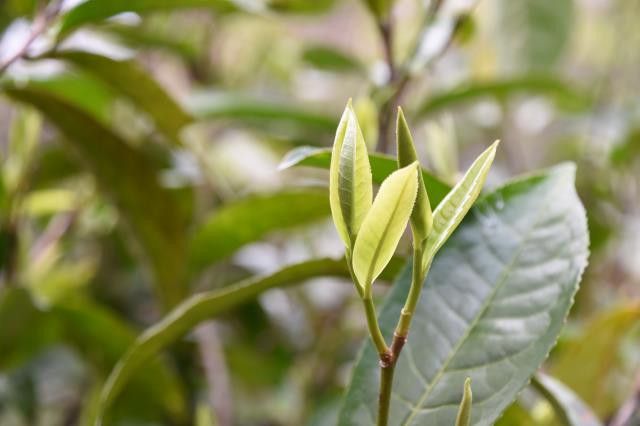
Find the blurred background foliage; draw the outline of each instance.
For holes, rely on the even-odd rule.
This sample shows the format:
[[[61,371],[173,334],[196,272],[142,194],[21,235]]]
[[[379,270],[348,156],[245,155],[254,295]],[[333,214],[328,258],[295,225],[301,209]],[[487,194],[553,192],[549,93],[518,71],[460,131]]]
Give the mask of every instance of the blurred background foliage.
[[[636,412],[640,393],[640,77],[640,2],[624,0],[400,0],[395,2],[344,0],[102,0],[72,1],[2,0],[0,4],[0,425],[63,425],[92,424],[104,379],[139,334],[191,294],[219,289],[248,277],[269,274],[297,263],[277,278],[301,286],[269,289],[277,279],[227,305],[207,308],[219,313],[190,332],[137,371],[110,411],[113,425],[332,425],[365,329],[363,315],[346,280],[321,276],[345,274],[337,260],[309,264],[309,259],[341,256],[341,244],[328,220],[327,151],[342,107],[352,97],[369,146],[389,153],[390,118],[397,103],[404,106],[423,160],[433,174],[426,187],[441,197],[475,155],[495,139],[504,141],[489,180],[491,187],[512,176],[567,160],[578,164],[578,191],[587,208],[591,239],[591,260],[563,336],[543,368],[577,393],[610,425],[640,424]],[[550,406],[527,390],[498,423],[502,425],[557,425]]]

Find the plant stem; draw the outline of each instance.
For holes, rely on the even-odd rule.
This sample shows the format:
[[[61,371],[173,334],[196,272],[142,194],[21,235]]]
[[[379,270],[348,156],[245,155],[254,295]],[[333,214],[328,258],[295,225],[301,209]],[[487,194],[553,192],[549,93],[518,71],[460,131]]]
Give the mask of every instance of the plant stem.
[[[358,281],[353,270],[352,263],[351,250],[347,250],[345,256],[351,278],[359,294],[362,299],[365,311],[369,333],[373,342],[377,349],[381,359],[390,351],[379,327],[377,319],[375,306],[370,291],[368,292],[364,291],[364,286],[361,286]]]
[[[362,299],[364,305],[369,333],[375,346],[380,356],[381,364],[384,363],[389,354],[389,349],[381,332],[377,319],[375,306],[371,297],[370,296]]]
[[[406,342],[413,314],[419,298],[426,272],[429,269],[430,263],[423,269],[422,264],[423,250],[420,243],[416,244],[414,238],[413,263],[412,282],[410,290],[395,331],[391,346],[385,354],[381,354],[380,363],[380,377],[379,400],[377,426],[386,426],[388,422],[391,394],[396,363],[403,348]]]
[[[422,288],[423,281],[430,266],[431,260],[423,271],[422,262],[423,250],[419,243],[417,247],[414,246],[413,255],[413,260],[412,283],[404,306],[394,334],[400,337],[407,337],[414,312],[418,302]]]
[[[393,384],[395,365],[395,360],[387,366],[383,366],[381,361],[381,377],[379,395],[377,426],[387,426],[389,417],[391,393]]]
[[[29,49],[35,40],[43,34],[48,29],[49,25],[55,18],[58,14],[62,5],[62,1],[58,0],[51,3],[40,11],[34,19],[31,27],[30,34],[17,51],[0,63],[0,74],[4,73],[13,63],[25,57],[28,53]]]

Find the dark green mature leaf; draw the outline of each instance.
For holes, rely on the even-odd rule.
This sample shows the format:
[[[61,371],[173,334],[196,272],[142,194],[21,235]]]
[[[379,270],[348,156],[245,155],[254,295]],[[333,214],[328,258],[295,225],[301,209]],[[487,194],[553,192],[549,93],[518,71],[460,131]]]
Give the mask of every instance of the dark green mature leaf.
[[[263,277],[254,277],[224,288],[194,295],[176,307],[158,323],[145,331],[121,359],[112,372],[102,392],[101,403],[102,416],[119,395],[130,378],[140,367],[164,348],[183,336],[201,322],[214,317],[254,298],[259,294],[272,288],[282,287],[299,283],[307,279],[319,276],[331,276],[350,277],[345,259],[319,259],[305,262],[287,267],[271,275]],[[393,279],[398,270],[398,262],[392,262],[383,274],[384,279]]]
[[[231,254],[244,245],[257,240],[274,231],[310,223],[328,217],[330,212],[327,190],[310,188],[306,189],[289,190],[265,195],[255,195],[227,205],[212,214],[199,229],[195,231],[190,247],[190,258],[192,267],[197,270],[214,263]]]
[[[8,289],[0,293],[0,337],[3,347],[0,353],[0,371],[6,371],[22,364],[56,341],[61,331],[62,324],[56,320],[46,320],[48,315],[34,306],[27,291],[16,289]]]
[[[488,98],[503,99],[521,94],[542,95],[554,101],[558,106],[571,110],[582,110],[588,108],[592,102],[590,96],[574,88],[565,82],[554,77],[541,74],[537,75],[533,74],[502,80],[465,83],[448,91],[437,94],[426,100],[418,109],[416,116],[422,118],[432,115],[455,106]]]
[[[104,20],[121,13],[127,12],[146,13],[158,11],[169,11],[178,9],[199,8],[209,8],[218,11],[229,11],[236,10],[242,2],[231,0],[88,0],[77,5],[62,16],[61,22],[58,35],[63,36],[83,25],[94,23]]]
[[[133,60],[118,61],[104,56],[81,51],[60,51],[47,56],[51,58],[62,60],[95,77],[117,92],[122,94],[130,100],[153,119],[157,127],[161,130],[174,142],[180,143],[180,132],[182,128],[190,123],[192,119],[167,93],[154,79]]]
[[[146,255],[154,273],[154,284],[160,299],[167,308],[181,300],[186,291],[184,276],[186,247],[184,226],[186,222],[172,194],[158,183],[158,168],[144,155],[83,111],[56,96],[33,87],[21,87],[9,86],[4,88],[5,93],[19,101],[31,104],[38,109],[59,128],[74,151],[93,174],[102,190],[114,201]]]
[[[591,410],[573,391],[557,380],[550,376],[540,373],[532,379],[533,387],[544,396],[547,400],[554,408],[555,412],[566,426],[602,426],[602,424]]]
[[[515,181],[484,197],[476,206],[436,257],[416,310],[409,339],[397,363],[391,409],[391,425],[418,425],[422,426],[454,424],[465,378],[470,377],[474,384],[474,400],[471,423],[475,425],[491,425],[511,402],[545,358],[556,340],[573,300],[581,274],[586,264],[588,239],[584,210],[577,196],[573,185],[575,170],[573,166],[563,165],[531,177]],[[379,377],[377,353],[368,342],[355,370],[340,417],[340,425],[374,425]],[[391,334],[410,285],[412,271],[406,270],[391,291],[380,315],[381,326],[387,337]]]
[[[500,55],[505,68],[510,69],[522,69],[529,70],[533,69],[546,70],[557,62],[570,39],[573,14],[574,10],[573,0],[524,0],[518,1],[502,0],[497,3],[499,37]]]
[[[306,146],[297,148],[286,154],[279,167],[281,170],[296,166],[305,166],[329,169],[331,158],[331,150]],[[397,169],[397,162],[393,157],[381,154],[370,154],[369,159],[372,171],[372,178],[374,183],[380,184],[393,172]],[[444,183],[429,172],[423,169],[422,174],[432,208],[435,208],[446,195],[450,191],[451,187]]]
[[[29,80],[29,85],[48,91],[91,114],[94,118],[103,123],[108,124],[113,103],[116,99],[116,94],[101,82],[93,77],[88,75],[74,72],[64,72],[55,74],[42,78],[37,78]]]
[[[87,300],[67,300],[57,303],[46,310],[42,310],[35,306],[27,291],[15,288],[5,292],[0,297],[0,339],[3,343],[3,349],[0,353],[0,370],[7,370],[23,364],[55,344],[63,343],[74,349],[100,373],[105,374],[113,367],[119,358],[135,340],[135,332],[111,312]],[[143,392],[156,410],[161,409],[165,410],[177,419],[186,417],[186,408],[182,387],[175,373],[164,363],[159,360],[153,360],[134,376],[132,389],[139,393]]]
[[[194,94],[187,102],[188,108],[198,119],[225,119],[238,120],[243,122],[260,123],[264,126],[273,127],[274,123],[289,126],[299,126],[309,129],[331,133],[335,132],[339,118],[306,110],[300,107],[260,100],[237,94],[224,94],[206,91]]]

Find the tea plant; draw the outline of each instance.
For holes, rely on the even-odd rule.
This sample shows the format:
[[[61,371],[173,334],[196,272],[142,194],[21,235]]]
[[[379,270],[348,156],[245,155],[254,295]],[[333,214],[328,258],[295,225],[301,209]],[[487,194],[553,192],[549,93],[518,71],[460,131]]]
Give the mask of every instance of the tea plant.
[[[638,150],[634,103],[619,115],[621,93],[609,92],[611,106],[584,88],[570,84],[553,71],[570,39],[572,0],[497,1],[478,6],[474,1],[191,0],[63,1],[12,0],[0,3],[0,94],[0,204],[0,424],[160,425],[453,426],[479,425],[592,426],[630,424],[638,393],[631,379],[638,350],[627,341],[640,317],[632,279],[620,273],[628,245],[609,248],[619,219],[636,217]],[[590,238],[597,262],[570,327],[552,356],[586,266]],[[582,72],[583,62],[602,64],[601,50],[589,47],[566,59],[582,78],[607,72]],[[579,162],[578,190],[590,213],[590,228],[576,190],[576,165],[565,163],[511,179],[506,177],[568,158]],[[615,134],[628,131],[623,142],[600,141],[599,123],[615,117]],[[485,29],[495,18],[499,41],[489,43]],[[327,309],[318,294],[334,293],[333,284],[338,302]],[[285,316],[269,302],[273,297],[287,300]],[[637,16],[635,2],[625,2],[623,16]],[[617,84],[625,67],[617,62],[611,77]],[[605,311],[601,305],[617,298],[624,302]],[[327,241],[339,252],[322,258]],[[315,278],[333,279],[290,289]],[[590,26],[595,16],[575,14]],[[504,184],[482,190],[487,180]],[[253,171],[267,167],[269,179]]]
[[[584,218],[579,205],[567,205],[567,212],[576,220],[577,228],[555,242],[551,251],[544,241],[551,230],[565,226],[565,211],[560,211],[542,222],[545,226],[538,229],[538,219],[524,225],[528,229],[525,235],[495,235],[503,225],[509,233],[517,233],[518,227],[501,217],[502,211],[523,208],[519,206],[505,206],[503,197],[496,200],[497,213],[487,206],[488,213],[479,212],[481,222],[489,222],[494,234],[489,235],[476,228],[477,235],[466,235],[467,244],[459,249],[466,253],[461,259],[442,257],[440,263],[447,262],[448,273],[435,272],[446,295],[433,294],[433,287],[427,287],[426,299],[420,306],[431,305],[431,309],[421,316],[423,330],[439,333],[448,346],[430,334],[428,342],[422,342],[421,358],[408,354],[410,377],[404,367],[400,378],[394,382],[394,372],[403,352],[420,299],[421,292],[435,255],[461,222],[478,196],[496,152],[497,142],[480,155],[459,182],[432,212],[411,135],[402,110],[398,111],[396,136],[399,169],[384,180],[373,202],[370,166],[366,146],[355,113],[349,103],[338,126],[330,166],[330,194],[333,219],[345,246],[347,264],[357,291],[362,300],[372,343],[378,355],[380,369],[377,420],[377,425],[397,424],[441,424],[454,422],[453,396],[460,394],[463,380],[465,392],[454,424],[467,426],[473,417],[475,424],[491,424],[500,411],[486,412],[485,404],[495,398],[493,405],[504,408],[513,396],[491,392],[491,381],[504,380],[505,371],[493,371],[497,363],[517,364],[511,358],[520,356],[552,323],[549,319],[535,318],[546,315],[561,288],[549,289],[565,285],[564,301],[558,307],[555,322],[561,322],[566,314],[586,261],[586,240],[584,236]],[[390,299],[397,303],[406,296],[389,345],[385,339],[377,318],[372,296],[372,284],[390,260],[409,220],[412,233],[413,257],[410,282],[405,296],[396,285]],[[371,395],[372,384],[379,378],[371,371],[370,350],[364,356],[355,373],[351,390],[347,397],[340,424],[360,424],[373,417],[370,402],[363,398],[363,394]],[[530,355],[519,371],[533,373],[553,342],[537,342],[536,355]],[[476,404],[484,408],[474,417],[471,413],[471,380],[465,374],[473,376],[490,365],[478,381],[483,391]],[[470,317],[465,315],[466,306],[481,289],[468,287],[470,278],[475,285],[490,285],[492,290],[481,297]],[[493,253],[494,259],[487,258],[487,254],[497,252],[494,245],[508,244],[508,237],[516,239],[508,263]],[[435,363],[441,364],[435,372],[427,373],[420,367],[429,353],[446,355],[444,360],[435,358]],[[536,259],[535,270],[529,269],[530,278],[526,276],[527,264],[527,255]],[[486,278],[486,269],[494,267],[497,260],[501,274],[491,273],[492,280]],[[442,380],[453,362],[460,364],[450,379]],[[414,392],[394,394],[394,383]],[[470,276],[461,277],[459,271],[469,264]],[[388,324],[393,311],[383,311],[383,321]],[[430,407],[431,400],[449,402],[445,405]],[[435,312],[448,313],[429,323]],[[563,170],[559,175],[570,176],[571,171]],[[458,332],[457,343],[448,342]],[[485,245],[480,252],[473,244]],[[392,395],[398,403],[391,407]],[[488,370],[496,376],[487,377]],[[468,347],[470,339],[475,347]]]

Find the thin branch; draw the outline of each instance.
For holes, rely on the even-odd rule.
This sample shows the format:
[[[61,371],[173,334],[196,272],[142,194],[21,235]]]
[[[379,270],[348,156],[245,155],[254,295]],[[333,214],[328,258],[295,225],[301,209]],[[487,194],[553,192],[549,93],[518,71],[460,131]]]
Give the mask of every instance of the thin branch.
[[[49,24],[55,19],[60,11],[62,5],[62,1],[52,1],[47,7],[43,8],[36,16],[32,24],[29,36],[27,38],[23,43],[20,48],[6,59],[0,63],[0,74],[4,73],[11,65],[17,61],[26,57],[33,42],[39,38],[49,28]]]
[[[633,418],[640,409],[640,374],[637,374],[632,394],[624,403],[616,413],[611,421],[609,422],[609,426],[621,426],[630,425]]]
[[[233,401],[230,388],[231,384],[221,343],[219,339],[215,322],[209,321],[199,325],[195,332],[201,359],[207,383],[209,404],[217,420],[219,426],[231,426],[233,423]]]

